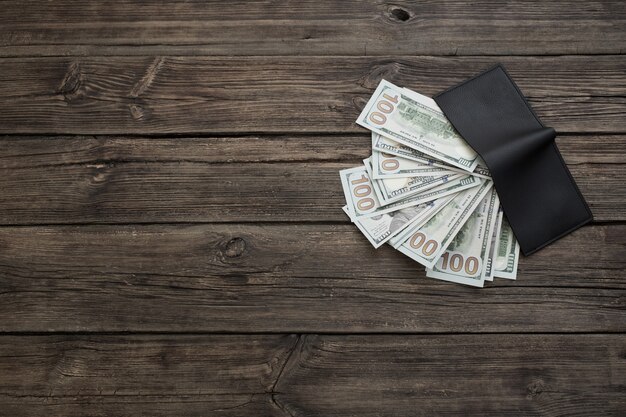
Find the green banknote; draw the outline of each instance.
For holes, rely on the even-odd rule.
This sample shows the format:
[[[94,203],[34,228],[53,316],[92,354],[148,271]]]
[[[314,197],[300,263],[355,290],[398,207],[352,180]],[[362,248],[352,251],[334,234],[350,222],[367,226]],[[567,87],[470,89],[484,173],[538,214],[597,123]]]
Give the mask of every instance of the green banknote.
[[[478,205],[492,188],[493,182],[481,179],[482,183],[477,190],[467,190],[459,194],[438,213],[417,230],[413,231],[403,243],[399,246],[398,250],[428,268],[432,268],[449,244],[472,214]]]
[[[491,246],[491,242],[493,235],[493,229],[495,228],[499,202],[495,189],[492,188],[479,204],[452,240],[434,266],[426,269],[426,275],[433,278],[470,285],[480,287],[484,286],[485,276],[485,268]]]
[[[383,79],[357,119],[357,123],[379,134],[390,138],[450,165],[472,172],[478,164],[479,156],[458,134],[432,99],[409,90],[400,88]]]

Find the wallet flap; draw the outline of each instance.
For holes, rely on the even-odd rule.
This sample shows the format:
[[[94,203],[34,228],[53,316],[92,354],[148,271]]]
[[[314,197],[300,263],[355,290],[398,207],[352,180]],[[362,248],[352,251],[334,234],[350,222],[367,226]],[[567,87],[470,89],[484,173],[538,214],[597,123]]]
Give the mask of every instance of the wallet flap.
[[[524,254],[528,255],[592,220],[592,214],[563,160],[554,141],[556,134],[554,129],[545,127],[534,113],[521,92],[502,65],[498,65],[434,97],[435,101],[458,132],[483,159],[490,171],[500,198],[500,202]]]

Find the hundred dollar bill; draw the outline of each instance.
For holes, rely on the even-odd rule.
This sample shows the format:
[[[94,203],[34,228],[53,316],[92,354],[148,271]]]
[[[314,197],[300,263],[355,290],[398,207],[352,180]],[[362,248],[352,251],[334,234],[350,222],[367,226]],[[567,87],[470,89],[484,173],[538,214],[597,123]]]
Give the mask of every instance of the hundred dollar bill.
[[[374,189],[382,205],[387,205],[407,198],[414,195],[423,193],[431,189],[448,183],[458,178],[468,178],[460,174],[455,173],[428,177],[420,177],[394,178],[382,180],[373,180]]]
[[[493,186],[493,182],[481,179],[482,183],[477,193],[468,190],[458,195],[436,215],[408,237],[397,249],[417,262],[428,268],[432,268],[451,241],[465,223],[481,201]]]
[[[516,279],[519,257],[520,248],[508,221],[504,215],[499,235],[494,259],[493,274],[496,277],[511,279]]]
[[[450,174],[440,174],[436,176],[424,177],[391,178],[387,179],[373,179],[372,182],[375,192],[381,204],[385,206],[397,201],[403,200],[412,195],[421,193],[461,177],[464,174],[455,173]],[[371,157],[363,161],[370,178],[373,178],[372,171],[373,171]]]
[[[432,99],[409,90],[404,90],[383,79],[358,118],[357,123],[364,127],[438,159],[449,164],[471,172],[478,165],[478,155],[458,134]]]
[[[479,186],[481,180],[471,176],[457,179],[445,184],[422,193],[383,207],[378,200],[373,189],[373,185],[365,166],[360,166],[355,168],[347,169],[340,171],[340,175],[343,189],[347,204],[353,218],[371,217],[399,210],[404,208],[418,205],[425,202],[432,201],[445,196],[457,193],[470,188],[474,188]]]
[[[411,148],[372,131],[372,151],[379,151],[389,155],[397,156],[409,160],[447,169],[451,171],[464,172],[468,172],[464,169],[458,168],[431,157],[428,155]],[[482,178],[491,179],[491,175],[488,169],[479,156],[477,166],[471,174]]]
[[[450,168],[452,168],[452,166],[421,152],[400,143],[392,139],[383,136],[375,132],[371,132],[372,136],[372,150],[376,150],[401,157],[418,162],[435,166]]]
[[[342,208],[375,248],[379,247],[406,227],[415,222],[419,222],[439,207],[446,204],[453,196],[446,196],[439,199],[403,209],[369,218],[365,217],[359,219],[352,216],[347,205]]]
[[[443,167],[436,166],[432,163],[424,163],[411,160],[394,155],[385,153],[377,150],[372,150],[371,162],[372,166],[372,175],[373,179],[381,179],[398,178],[435,176],[442,175],[451,175],[459,172],[455,169],[454,171]]]
[[[495,189],[492,188],[479,204],[469,218],[451,241],[439,259],[432,268],[426,268],[426,276],[433,278],[479,287],[483,287],[485,279],[485,271],[484,266],[487,259],[493,233],[492,233],[497,215],[498,199]]]
[[[488,254],[487,259],[485,263],[484,269],[485,279],[487,281],[493,281],[494,263],[494,259],[496,255],[497,244],[502,224],[503,216],[503,211],[501,206],[499,206],[498,211],[495,222],[492,232],[492,237]]]
[[[370,214],[376,215],[380,212],[381,205],[374,191],[371,179],[364,166],[361,166],[340,171],[340,176],[344,193],[349,211],[355,219],[356,218]]]
[[[483,192],[486,180],[476,180],[480,186],[465,190],[461,192],[454,194],[452,199],[449,202],[449,206],[444,207],[448,213],[456,205],[460,204],[464,207],[472,201],[478,193]],[[431,216],[420,223],[414,223],[392,238],[388,243],[397,250],[404,243],[413,235],[421,229],[433,216]],[[433,214],[433,215],[438,214],[438,212]],[[438,217],[442,219],[442,216]]]
[[[492,177],[488,168],[483,164],[479,163],[472,173],[472,175],[478,176],[484,178],[491,179]]]

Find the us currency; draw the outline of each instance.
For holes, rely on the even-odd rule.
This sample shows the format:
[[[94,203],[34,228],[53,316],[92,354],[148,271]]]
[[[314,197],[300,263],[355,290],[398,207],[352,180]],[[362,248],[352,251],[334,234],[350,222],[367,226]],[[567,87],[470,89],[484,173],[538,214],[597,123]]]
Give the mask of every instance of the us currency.
[[[464,172],[468,171],[455,167],[402,144],[396,141],[383,136],[372,131],[372,151],[378,151],[406,159],[435,167],[439,167],[447,169],[451,171]],[[491,174],[480,157],[478,157],[478,164],[471,174],[483,178],[491,179]]]
[[[519,257],[520,248],[507,219],[503,217],[501,229],[498,238],[496,249],[496,253],[494,258],[493,275],[496,277],[511,279],[516,279]]]
[[[476,198],[477,194],[482,193],[487,180],[478,180],[479,186],[472,189],[468,189],[463,192],[454,194],[453,197],[446,206],[441,208],[436,214],[438,218],[445,222],[446,216],[454,212],[452,210],[456,207],[463,209],[468,205],[472,203],[472,200]],[[433,216],[430,216],[427,220],[420,224],[412,224],[397,235],[390,239],[388,243],[397,250],[412,236],[418,232],[431,220]],[[439,215],[439,211],[443,211],[442,215]],[[470,213],[466,214],[469,216]]]
[[[431,211],[426,215],[422,217],[417,221],[413,222],[397,234],[390,239],[387,243],[391,245],[394,249],[398,249],[399,246],[408,239],[408,237],[418,230],[433,217],[449,204],[452,200],[461,193],[457,193],[451,195],[445,196],[435,200]],[[473,188],[477,193],[478,188]]]
[[[497,245],[503,219],[503,210],[501,206],[498,207],[498,212],[492,232],[492,237],[488,254],[487,259],[484,266],[485,272],[485,281],[493,281],[494,263],[494,259],[496,255]]]
[[[462,174],[454,173],[450,174],[440,174],[435,176],[423,177],[390,178],[388,179],[372,179],[374,190],[381,204],[385,206],[397,201],[403,200],[412,195],[422,193],[430,189],[449,182],[463,176]],[[373,170],[371,157],[363,161],[370,177],[373,178]]]
[[[441,167],[452,167],[452,165],[447,164],[424,153],[404,145],[403,144],[374,132],[371,132],[372,138],[372,149],[398,156],[414,161]]]
[[[375,248],[379,247],[395,235],[411,224],[418,222],[427,217],[441,206],[446,204],[453,196],[446,196],[439,199],[421,204],[416,206],[409,207],[396,211],[368,218],[368,217],[357,219],[352,216],[347,205],[343,207],[344,211],[350,217],[352,222],[356,224],[359,229],[363,234]]]
[[[381,205],[373,190],[373,185],[365,166],[360,166],[355,168],[347,169],[340,171],[342,186],[348,207],[353,218],[371,217],[399,210],[404,208],[418,205],[422,203],[435,200],[445,196],[455,194],[464,190],[478,187],[482,181],[470,175],[468,178],[459,178],[448,183],[419,194],[386,206]]]
[[[417,262],[431,269],[451,241],[468,219],[477,206],[492,188],[493,182],[481,179],[482,183],[478,188],[477,192],[467,190],[459,194],[438,213],[422,226],[411,234],[397,249]]]
[[[397,201],[402,200],[414,195],[423,193],[431,189],[448,183],[456,179],[470,177],[455,173],[428,177],[420,177],[394,178],[382,180],[373,180],[374,189],[382,205],[387,205]]]
[[[478,155],[458,134],[432,99],[409,90],[402,89],[383,79],[357,119],[358,124],[375,132],[395,140],[407,146],[441,160],[449,164],[472,172],[478,163]]]
[[[425,163],[419,162],[389,154],[376,150],[372,150],[371,162],[372,168],[372,175],[373,179],[383,179],[396,178],[436,176],[441,175],[452,175],[459,172],[457,169],[451,170],[447,168],[436,166],[432,163]]]
[[[492,178],[491,174],[489,170],[484,163],[479,163],[472,173],[472,175],[478,176],[483,178],[492,179]]]
[[[485,264],[487,260],[496,219],[497,215],[498,201],[497,192],[492,188],[483,199],[465,223],[451,241],[439,259],[432,268],[426,268],[426,276],[433,278],[475,286],[483,287],[485,279]]]

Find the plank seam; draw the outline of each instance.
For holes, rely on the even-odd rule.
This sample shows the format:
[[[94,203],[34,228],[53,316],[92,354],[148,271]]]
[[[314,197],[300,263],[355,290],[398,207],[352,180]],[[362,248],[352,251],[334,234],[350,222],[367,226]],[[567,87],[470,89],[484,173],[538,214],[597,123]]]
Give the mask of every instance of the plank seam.
[[[185,58],[234,59],[273,59],[277,58],[306,59],[319,59],[328,58],[351,59],[359,58],[368,59],[393,58],[404,59],[427,58],[474,58],[517,57],[528,58],[533,57],[537,58],[548,57],[552,58],[567,57],[620,57],[626,54],[624,50],[620,48],[619,52],[612,52],[558,53],[512,53],[504,54],[500,53],[492,54],[488,53],[472,54],[458,54],[458,47],[454,52],[435,54],[436,53],[418,55],[358,54],[349,55],[345,54],[317,55],[293,54],[286,55],[278,54],[256,55],[238,54],[222,54],[218,53],[204,54],[158,54],[167,58]],[[164,43],[120,44],[82,44],[78,43],[64,44],[55,43],[25,45],[0,45],[0,50],[12,48],[44,47],[57,46],[93,46],[97,48],[115,47],[124,48],[161,47],[208,47],[212,44],[168,44]],[[31,59],[64,58],[72,59],[77,58],[140,58],[155,57],[155,54],[91,54],[10,54],[4,55],[0,53],[0,59]]]
[[[315,336],[377,336],[381,337],[404,336],[474,336],[479,337],[487,335],[545,335],[549,336],[588,335],[626,335],[626,331],[572,331],[568,332],[560,331],[548,332],[544,331],[534,332],[529,331],[493,332],[488,331],[482,332],[401,332],[394,331],[390,332],[377,332],[373,331],[365,332],[358,331],[352,332],[315,332],[265,331],[239,331],[235,332],[221,331],[116,331],[62,331],[40,332],[16,331],[4,332],[0,331],[0,337],[45,337],[68,336],[76,337],[85,336],[101,336],[105,337],[134,336],[235,336],[259,335],[282,336],[295,334],[302,337]]]

